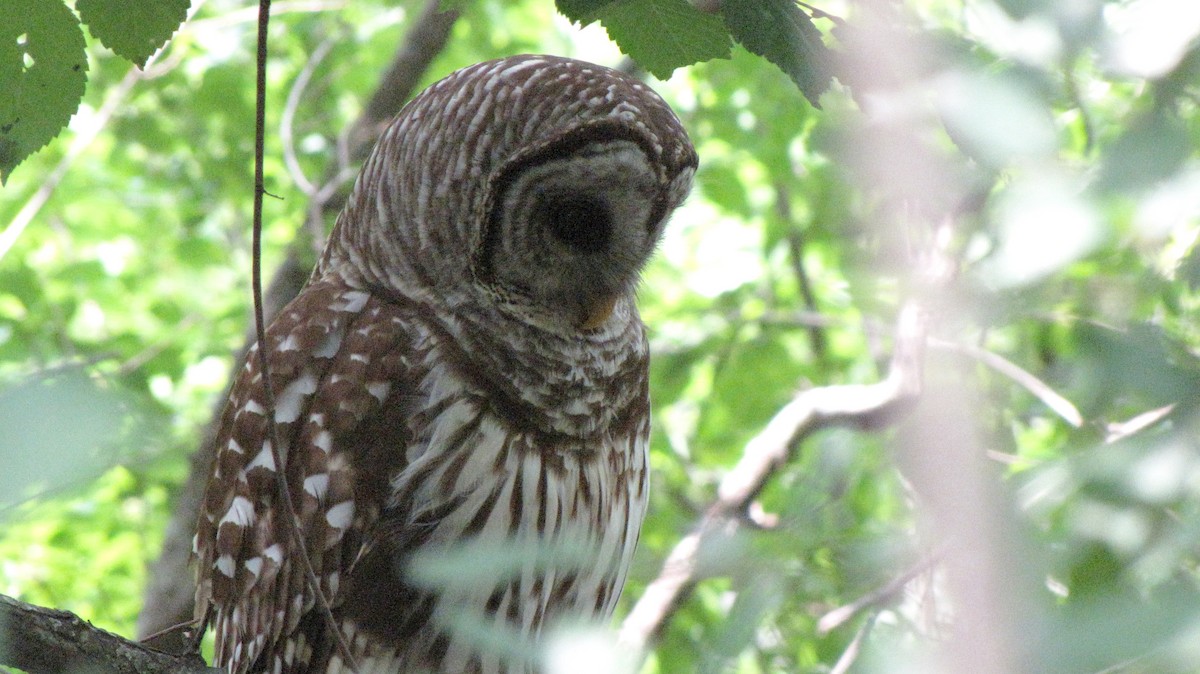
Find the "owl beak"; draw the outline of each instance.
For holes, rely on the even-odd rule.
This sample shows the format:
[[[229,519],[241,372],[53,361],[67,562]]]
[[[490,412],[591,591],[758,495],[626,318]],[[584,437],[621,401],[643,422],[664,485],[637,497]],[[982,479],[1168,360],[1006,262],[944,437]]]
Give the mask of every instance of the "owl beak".
[[[578,327],[582,330],[590,330],[600,327],[612,314],[620,295],[615,294],[609,297],[604,297],[599,299],[586,309],[583,320]]]

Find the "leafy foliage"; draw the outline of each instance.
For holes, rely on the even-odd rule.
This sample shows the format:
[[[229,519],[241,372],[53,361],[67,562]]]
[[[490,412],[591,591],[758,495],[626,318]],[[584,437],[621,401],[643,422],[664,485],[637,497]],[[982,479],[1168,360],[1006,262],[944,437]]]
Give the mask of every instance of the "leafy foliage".
[[[0,183],[5,182],[15,167],[60,133],[80,105],[87,79],[88,66],[84,51],[84,37],[78,20],[68,7],[57,0],[7,0],[0,7],[0,91],[7,92],[0,104]],[[108,0],[78,0],[76,9],[95,36],[114,51],[140,66],[167,40],[185,18],[191,0],[171,0],[131,3]]]
[[[559,0],[557,7],[566,16],[584,26],[598,20],[603,24],[614,41],[643,67],[659,78],[667,78],[677,68],[713,58],[729,57],[729,36],[719,17],[699,12],[685,0]]]
[[[565,16],[583,25],[599,20],[621,49],[655,76],[665,80],[677,68],[716,58],[729,58],[730,37],[774,63],[790,76],[807,99],[815,106],[831,80],[830,53],[813,21],[791,0],[727,0],[719,4],[721,12],[698,10],[702,3],[679,0],[558,0],[556,6]]]
[[[163,46],[184,20],[190,5],[190,0],[158,0],[152,3],[129,3],[116,0],[77,0],[76,7],[82,20],[98,40],[119,55],[139,66],[144,66],[151,55]]]
[[[0,89],[6,92],[0,103],[0,182],[6,181],[13,168],[29,155],[42,147],[64,127],[82,98],[86,80],[87,62],[84,52],[84,40],[75,16],[62,4],[40,0],[13,0],[0,7]]]
[[[725,21],[733,38],[752,52],[761,55],[782,69],[794,82],[807,99],[819,108],[818,99],[828,87],[831,79],[829,53],[822,40],[821,34],[807,14],[800,10],[793,0],[723,0],[722,7]]]

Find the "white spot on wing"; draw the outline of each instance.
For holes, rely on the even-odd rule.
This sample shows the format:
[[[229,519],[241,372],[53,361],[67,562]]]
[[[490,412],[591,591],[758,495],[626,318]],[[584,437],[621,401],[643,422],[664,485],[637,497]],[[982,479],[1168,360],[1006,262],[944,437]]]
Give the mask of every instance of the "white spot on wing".
[[[252,523],[256,517],[253,504],[245,497],[239,495],[234,498],[230,506],[225,514],[218,524],[218,526],[227,523],[232,523],[240,527],[245,527]]]
[[[342,310],[349,312],[357,312],[361,310],[369,298],[369,294],[363,291],[349,291],[342,294],[343,303]]]
[[[329,333],[324,340],[312,353],[313,357],[326,358],[331,358],[336,354],[340,346],[342,338],[341,333],[335,331]]]
[[[244,565],[249,572],[257,578],[261,572],[263,564],[263,558],[260,556],[256,556],[245,561]]]
[[[306,372],[301,376],[288,384],[279,395],[276,403],[275,420],[279,423],[287,423],[294,422],[299,417],[304,399],[316,391],[317,384],[316,379],[311,372]]]
[[[342,529],[347,529],[353,518],[355,510],[355,506],[353,501],[344,501],[333,506],[327,511],[325,516],[329,525],[335,528]]]
[[[313,438],[313,444],[327,454],[331,452],[331,435],[328,431],[322,430]]]
[[[390,382],[374,382],[366,384],[366,387],[369,393],[381,402],[385,400],[387,395],[390,391],[391,386]]]
[[[246,468],[244,472],[248,472],[257,467],[261,467],[273,473],[276,469],[274,458],[271,451],[271,444],[269,440],[264,442],[260,451]]]
[[[263,555],[274,563],[279,565],[282,561],[282,550],[280,544],[274,544],[263,550]]]
[[[326,473],[308,476],[304,482],[304,490],[313,496],[318,499],[323,499],[327,491],[330,476]]]
[[[232,556],[230,555],[226,554],[220,556],[217,560],[215,564],[216,569],[225,576],[232,578],[234,575],[236,565]]]

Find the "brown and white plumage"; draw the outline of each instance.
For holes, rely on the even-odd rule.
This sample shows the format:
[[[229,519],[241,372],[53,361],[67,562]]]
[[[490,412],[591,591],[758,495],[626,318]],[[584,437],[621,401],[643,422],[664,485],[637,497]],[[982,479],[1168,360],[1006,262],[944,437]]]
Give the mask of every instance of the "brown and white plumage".
[[[429,87],[397,116],[368,160],[310,283],[273,323],[267,334],[282,458],[310,559],[361,672],[536,672],[533,645],[554,625],[608,618],[620,592],[645,511],[649,423],[646,338],[632,298],[638,271],[652,252],[668,216],[689,190],[697,158],[676,116],[647,86],[606,68],[551,56],[518,56],[468,67]],[[336,672],[344,668],[290,541],[276,485],[256,350],[232,390],[196,538],[198,561],[197,617],[206,617],[216,636],[216,663],[231,672]],[[439,564],[470,562],[439,579]]]

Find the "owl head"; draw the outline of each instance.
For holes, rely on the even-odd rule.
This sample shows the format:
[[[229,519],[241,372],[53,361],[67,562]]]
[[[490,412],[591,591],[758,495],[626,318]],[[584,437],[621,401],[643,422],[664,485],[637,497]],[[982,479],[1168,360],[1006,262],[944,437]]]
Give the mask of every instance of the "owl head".
[[[630,300],[639,272],[654,251],[668,217],[689,192],[698,158],[679,120],[662,99],[641,82],[612,69],[561,57],[524,55],[477,64],[454,73],[423,91],[391,122],[365,166],[321,264],[365,283],[411,297],[436,299],[440,307],[486,309],[558,332],[594,330],[605,323],[618,301]]]

